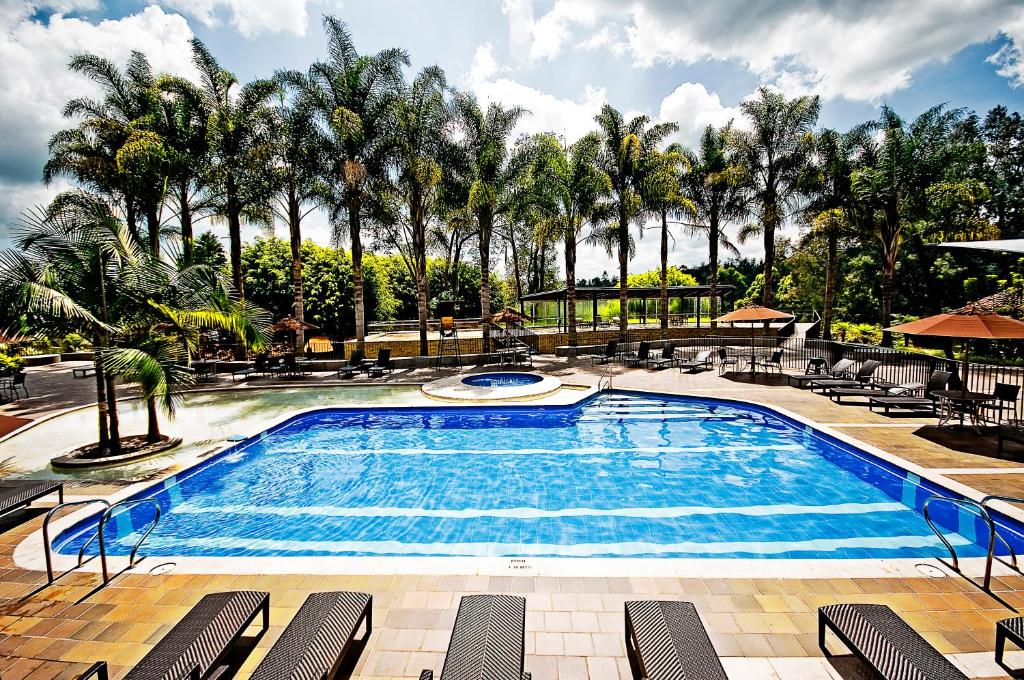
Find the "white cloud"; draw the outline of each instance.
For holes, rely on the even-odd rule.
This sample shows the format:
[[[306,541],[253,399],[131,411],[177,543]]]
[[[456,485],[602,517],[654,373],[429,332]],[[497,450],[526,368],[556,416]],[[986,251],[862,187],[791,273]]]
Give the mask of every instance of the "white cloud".
[[[221,13],[228,15],[231,25],[247,38],[252,38],[267,33],[290,33],[300,36],[305,36],[309,24],[307,6],[309,0],[150,0],[170,8],[176,9],[194,17],[207,26],[214,27],[219,25]]]
[[[29,206],[21,201],[31,198],[30,204],[45,200],[55,189],[42,189],[38,184],[47,155],[46,144],[51,134],[69,124],[61,115],[62,107],[71,97],[95,95],[95,86],[81,76],[70,72],[67,67],[71,55],[84,51],[96,53],[122,65],[133,50],[144,50],[155,70],[188,74],[192,73],[190,40],[193,35],[185,19],[153,5],[138,13],[115,20],[105,20],[95,23],[54,13],[45,23],[31,19],[33,7],[23,2],[21,11],[0,13],[2,20],[0,46],[0,95],[5,105],[0,111],[0,194],[6,198],[0,204],[0,224],[9,224],[21,210]],[[78,2],[79,7],[86,7],[88,2]]]
[[[463,81],[464,86],[473,91],[485,106],[489,102],[499,102],[507,106],[521,106],[529,112],[519,123],[516,134],[527,134],[539,132],[550,132],[563,135],[571,143],[595,127],[594,118],[607,100],[606,90],[585,85],[581,98],[575,99],[560,98],[503,76],[493,56],[492,48],[489,44],[478,47],[468,74]]]
[[[696,145],[704,129],[709,125],[720,127],[732,120],[737,126],[744,125],[738,108],[723,106],[717,93],[709,92],[701,83],[684,82],[662,100],[657,117],[658,121],[678,123],[679,131],[674,135],[673,140],[692,148]]]
[[[598,22],[615,22],[627,36],[628,50],[636,65],[649,66],[659,62],[694,63],[705,59],[737,61],[768,83],[793,94],[814,91],[828,98],[842,97],[871,101],[908,86],[914,71],[927,63],[943,62],[967,46],[1005,35],[1010,42],[992,58],[1000,73],[1016,84],[1024,83],[1024,4],[1017,0],[930,0],[924,5],[918,0],[807,0],[751,4],[745,0],[721,0],[715,3],[693,0],[557,0],[546,13],[536,18],[529,0],[516,0],[519,19],[509,30],[520,44],[529,45],[528,56],[534,60],[555,58],[576,33],[585,35]]]

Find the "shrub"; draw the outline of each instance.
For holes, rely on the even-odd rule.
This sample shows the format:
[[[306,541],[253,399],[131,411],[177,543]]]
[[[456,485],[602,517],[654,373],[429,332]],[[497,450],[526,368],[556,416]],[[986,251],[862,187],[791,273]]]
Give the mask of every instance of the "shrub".
[[[17,373],[24,367],[25,363],[24,359],[0,352],[0,376],[11,376]]]

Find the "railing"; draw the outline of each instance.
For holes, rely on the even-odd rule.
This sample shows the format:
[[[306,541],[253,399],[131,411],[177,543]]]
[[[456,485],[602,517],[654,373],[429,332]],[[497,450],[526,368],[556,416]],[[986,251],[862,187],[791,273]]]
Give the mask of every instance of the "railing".
[[[518,344],[534,352],[539,351],[539,340],[537,334],[532,330],[517,323],[510,323],[505,327],[493,324],[491,326],[491,336],[497,343]]]
[[[58,511],[72,507],[89,505],[99,503],[105,506],[109,511],[110,503],[103,499],[86,500],[62,503],[49,510],[43,521],[42,533],[48,582],[52,584],[55,579],[52,562],[52,547],[49,535],[49,522]],[[101,564],[105,583],[107,582],[107,569],[105,552],[102,543],[100,549]],[[82,567],[83,562],[83,551],[80,551],[76,568]]]
[[[810,339],[820,339],[822,336],[822,317],[818,314],[817,310],[813,310],[813,312],[815,319],[807,329],[804,334],[804,337]]]
[[[419,320],[389,320],[385,321],[370,322],[367,326],[368,334],[400,332],[419,332]],[[471,317],[469,318],[459,318],[454,320],[456,327],[479,329],[484,321],[479,317]],[[441,319],[427,319],[428,332],[438,332],[441,326]]]

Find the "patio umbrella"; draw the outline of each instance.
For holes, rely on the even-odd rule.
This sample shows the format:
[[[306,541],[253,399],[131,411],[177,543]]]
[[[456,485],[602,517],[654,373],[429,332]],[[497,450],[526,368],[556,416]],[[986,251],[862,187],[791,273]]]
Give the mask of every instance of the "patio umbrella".
[[[275,332],[284,332],[286,331],[297,332],[301,330],[307,330],[319,328],[317,326],[298,320],[291,316],[287,316],[274,323],[271,328]]]
[[[967,393],[969,349],[970,339],[1024,339],[1024,322],[992,312],[979,305],[973,303],[948,313],[940,314],[893,326],[885,330],[912,335],[922,335],[960,339],[964,341],[964,368],[962,380],[962,392]]]
[[[794,318],[792,314],[776,310],[755,304],[750,304],[732,311],[715,319],[716,322],[746,322],[751,323],[751,367],[755,360],[754,350],[755,328],[753,324],[759,322],[767,322]]]
[[[506,323],[522,323],[525,321],[534,321],[533,317],[513,309],[507,307],[491,315],[490,320],[493,324]]]

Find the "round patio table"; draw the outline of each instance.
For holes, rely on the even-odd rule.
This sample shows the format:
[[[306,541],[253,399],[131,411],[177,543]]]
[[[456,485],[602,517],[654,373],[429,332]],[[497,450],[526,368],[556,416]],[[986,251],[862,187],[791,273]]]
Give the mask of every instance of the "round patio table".
[[[938,425],[943,426],[949,423],[955,418],[959,417],[959,424],[963,425],[964,415],[969,416],[973,427],[979,425],[979,406],[994,399],[992,394],[958,390],[938,390],[931,393],[939,399],[942,405],[940,412]]]

